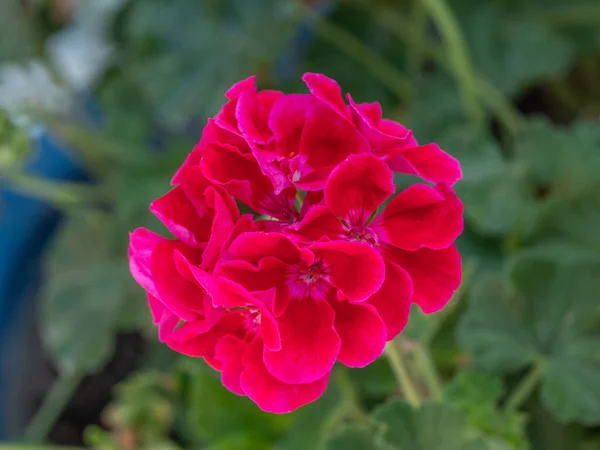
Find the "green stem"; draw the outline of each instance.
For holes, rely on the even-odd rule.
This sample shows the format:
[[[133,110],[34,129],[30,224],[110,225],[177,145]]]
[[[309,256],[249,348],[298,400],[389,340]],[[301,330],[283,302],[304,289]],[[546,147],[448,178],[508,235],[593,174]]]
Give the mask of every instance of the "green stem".
[[[476,94],[476,89],[475,74],[468,55],[467,47],[459,26],[452,12],[444,0],[421,0],[442,34],[447,48],[450,64],[456,80],[460,88],[465,107],[472,121],[477,125],[483,124],[484,114]]]
[[[414,354],[417,365],[427,384],[432,397],[435,400],[440,399],[442,395],[442,386],[438,372],[429,349],[421,343],[416,343],[414,350]]]
[[[385,348],[385,352],[391,367],[402,391],[410,404],[415,408],[420,406],[421,402],[420,395],[410,376],[408,369],[403,359],[402,353],[394,341],[389,341]]]
[[[304,16],[308,19],[315,28],[318,35],[357,62],[374,77],[386,86],[402,101],[409,99],[412,89],[412,85],[409,79],[393,65],[354,36],[343,28],[327,20],[321,16],[311,8],[301,3],[297,3]]]
[[[85,374],[81,372],[76,371],[68,375],[60,375],[52,386],[45,399],[42,405],[36,412],[24,434],[25,441],[31,443],[42,443],[50,431],[78,387]]]
[[[530,370],[527,374],[518,384],[512,392],[504,405],[504,409],[507,411],[513,411],[518,409],[531,395],[537,386],[544,371],[543,365],[538,361]]]
[[[412,44],[408,46],[409,56],[409,71],[413,80],[417,80],[422,66],[425,53],[427,15],[422,3],[420,0],[413,0],[411,19],[410,37]]]
[[[480,73],[476,73],[475,77],[477,93],[479,99],[498,119],[503,127],[511,136],[515,136],[518,132],[521,121],[521,114],[513,106],[501,91],[497,88],[484,76]],[[375,14],[375,19],[391,33],[408,46],[412,47],[421,45],[423,54],[435,61],[447,70],[452,70],[452,66],[445,54],[438,46],[430,43],[417,41],[414,36],[410,31],[410,24],[406,21],[393,10],[386,10]]]

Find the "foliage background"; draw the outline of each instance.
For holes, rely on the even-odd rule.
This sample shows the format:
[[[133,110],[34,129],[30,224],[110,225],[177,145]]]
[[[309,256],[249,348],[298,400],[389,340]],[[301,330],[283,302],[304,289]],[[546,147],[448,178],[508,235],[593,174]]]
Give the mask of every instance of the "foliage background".
[[[26,441],[125,449],[406,449],[417,450],[600,449],[600,144],[600,4],[590,0],[173,0],[3,0],[0,9],[0,107],[5,111],[0,128],[0,174],[14,190],[45,199],[69,215],[47,258],[47,277],[39,319],[42,344],[57,376],[23,436]],[[423,403],[418,409],[408,404],[385,358],[360,371],[338,367],[324,398],[287,416],[262,414],[249,400],[229,394],[203,362],[177,356],[158,345],[141,290],[129,278],[126,258],[127,232],[140,225],[167,233],[146,209],[150,201],[166,191],[170,177],[199,137],[205,120],[223,104],[223,93],[233,82],[254,73],[262,87],[301,91],[300,75],[307,70],[332,75],[358,101],[381,101],[387,117],[407,123],[421,142],[435,141],[461,161],[465,178],[456,187],[466,206],[466,230],[459,243],[465,266],[464,283],[445,312],[426,317],[416,309],[398,344]],[[59,183],[35,178],[22,169],[29,154],[25,130],[42,124],[70,148],[95,180],[90,184]],[[109,378],[110,399],[77,401],[85,387],[99,390],[124,341],[134,336],[138,343],[123,382]],[[87,409],[104,411],[69,425],[69,414]],[[398,188],[414,182],[406,177],[397,177]],[[63,426],[72,426],[70,435],[56,432]]]

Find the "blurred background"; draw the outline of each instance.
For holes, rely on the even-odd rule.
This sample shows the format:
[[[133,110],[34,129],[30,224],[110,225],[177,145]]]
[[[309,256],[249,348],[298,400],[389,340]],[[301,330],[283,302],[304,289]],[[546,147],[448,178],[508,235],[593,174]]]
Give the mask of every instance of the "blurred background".
[[[385,401],[401,395],[385,358],[364,369],[337,368],[327,393],[318,401],[287,416],[265,415],[250,400],[230,394],[203,362],[178,356],[157,343],[143,292],[130,278],[126,257],[128,232],[141,225],[168,234],[148,211],[148,203],[168,190],[170,178],[200,137],[206,119],[220,110],[224,92],[236,81],[255,73],[260,87],[305,92],[299,77],[308,70],[333,76],[358,101],[381,101],[385,116],[408,125],[421,143],[435,141],[461,161],[465,178],[456,187],[465,205],[466,229],[459,242],[465,268],[463,285],[445,312],[428,317],[415,310],[399,344],[417,374],[420,363],[434,363],[439,370],[435,383],[418,380],[422,394],[460,415],[460,425],[430,413],[406,419],[416,437],[433,432],[454,437],[461,426],[483,439],[480,446],[449,443],[441,448],[420,438],[390,447],[414,450],[600,449],[600,17],[600,2],[589,0],[0,0],[0,441],[12,442],[12,450],[35,444],[120,449],[383,449],[355,424]],[[412,181],[397,177],[399,189]]]

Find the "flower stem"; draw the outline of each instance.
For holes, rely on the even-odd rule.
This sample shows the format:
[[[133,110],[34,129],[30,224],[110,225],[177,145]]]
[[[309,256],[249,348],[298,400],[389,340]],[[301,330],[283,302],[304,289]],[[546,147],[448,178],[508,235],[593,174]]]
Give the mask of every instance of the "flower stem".
[[[392,64],[343,28],[328,20],[320,15],[311,8],[299,2],[297,4],[301,11],[303,16],[307,18],[320,37],[334,46],[361,65],[365,70],[369,72],[396,95],[401,100],[408,100],[412,90],[412,85],[409,79],[399,70]]]
[[[402,353],[394,341],[390,341],[386,346],[385,351],[388,360],[401,389],[409,403],[415,408],[420,406],[421,402],[420,395],[410,376],[408,369],[403,359]]]
[[[45,399],[42,405],[36,412],[33,418],[27,428],[24,435],[24,441],[31,443],[42,443],[52,428],[79,385],[85,374],[79,371],[76,371],[70,374],[60,375],[52,386]]]
[[[433,399],[439,399],[442,395],[442,387],[439,375],[430,351],[427,347],[420,343],[417,343],[414,348],[414,355],[420,371],[423,375]]]
[[[531,395],[537,386],[544,372],[543,365],[538,361],[530,370],[527,374],[517,385],[508,398],[504,406],[505,411],[513,411],[518,409]]]
[[[468,53],[467,46],[463,37],[459,26],[452,12],[448,6],[445,0],[421,0],[439,29],[444,38],[448,53],[450,65],[460,89],[465,107],[471,119],[475,124],[479,125],[483,123],[484,113],[477,97],[475,75]]]

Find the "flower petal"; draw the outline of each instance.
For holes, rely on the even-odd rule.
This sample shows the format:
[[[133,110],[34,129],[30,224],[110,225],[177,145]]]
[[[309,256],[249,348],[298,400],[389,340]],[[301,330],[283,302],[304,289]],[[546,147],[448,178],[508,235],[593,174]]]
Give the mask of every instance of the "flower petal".
[[[370,154],[363,154],[359,155],[352,155],[332,172],[327,182],[324,193],[326,203],[334,214],[345,219],[352,225],[364,225],[367,219],[387,197],[394,193],[395,189],[392,172],[385,163],[375,156]]]
[[[269,116],[269,128],[272,130],[277,141],[277,152],[280,157],[291,158],[297,155],[299,151],[300,140],[308,111],[318,100],[314,96],[307,94],[290,94],[279,98],[274,104]]]
[[[156,326],[157,324],[159,341],[161,342],[165,342],[167,338],[177,325],[179,323],[180,319],[171,311],[158,299],[150,294],[148,294],[148,304],[153,318],[153,322]]]
[[[283,96],[282,92],[266,90],[257,93],[249,90],[246,90],[240,94],[236,105],[235,116],[237,120],[238,127],[242,135],[247,141],[264,145],[271,139],[272,133],[268,126],[269,113],[277,99]]]
[[[314,73],[305,73],[302,78],[312,95],[313,95],[332,109],[345,119],[349,119],[349,114],[347,108],[343,99],[341,89],[338,82],[322,74]]]
[[[385,268],[383,260],[380,255],[367,244],[360,242],[333,241],[313,244],[309,247],[316,257],[322,259],[328,268],[331,284],[345,294],[351,302],[357,302],[364,301],[376,292],[382,285],[385,275]]]
[[[320,379],[310,383],[302,384],[287,384],[275,378],[267,370],[263,361],[263,344],[260,338],[256,337],[249,346],[244,356],[243,362],[245,367],[240,380],[241,387],[245,394],[257,404],[264,411],[278,414],[290,412],[319,398],[326,389],[329,377],[329,372]]]
[[[232,335],[242,339],[246,332],[243,315],[237,312],[234,312],[223,315],[216,324],[210,324],[203,320],[184,323],[167,338],[166,343],[172,350],[188,356],[214,358],[216,345],[225,335]]]
[[[369,298],[368,303],[374,307],[386,326],[387,331],[386,340],[389,341],[395,338],[404,328],[408,322],[413,293],[413,283],[408,273],[397,265],[390,261],[385,261],[386,272],[385,279],[381,287],[374,295]]]
[[[306,157],[306,164],[313,169],[333,166],[344,160],[349,154],[365,152],[370,149],[368,142],[358,131],[353,124],[336,114],[326,105],[318,102],[308,111],[300,142],[299,152]]]
[[[339,352],[341,340],[333,328],[334,318],[334,311],[326,301],[316,301],[310,298],[305,299],[291,302],[283,315],[278,319],[278,323],[281,340],[281,349],[277,351],[264,350],[264,362],[270,374],[284,383],[308,383],[316,381],[327,375],[331,371]]]
[[[455,246],[440,250],[435,250],[423,248],[413,252],[406,251],[390,246],[382,247],[384,257],[393,261],[406,271],[410,276],[414,285],[413,302],[419,305],[425,314],[437,312],[444,307],[460,284],[461,276],[461,257]]]
[[[332,305],[335,311],[335,319],[334,326],[342,341],[338,359],[341,363],[349,367],[364,367],[372,362],[381,355],[386,343],[386,326],[373,306],[366,304],[355,304],[345,301],[333,301]]]
[[[413,147],[406,149],[400,149],[392,151],[387,155],[387,162],[389,166],[393,171],[403,173],[418,175],[426,181],[435,183],[444,182],[451,185],[462,178],[462,174],[459,161],[440,149],[439,145],[431,143],[418,147]]]
[[[422,247],[437,249],[445,248],[451,245],[463,230],[463,207],[462,203],[448,186],[442,184],[435,187],[424,185],[413,185],[396,195],[388,204],[377,222],[373,224],[375,229],[381,227],[387,240],[396,246],[405,250],[416,250]]]
[[[183,320],[190,321],[198,319],[204,312],[203,300],[206,290],[201,287],[192,276],[186,277],[178,269],[175,259],[176,252],[179,259],[187,260],[189,256],[195,257],[197,261],[198,256],[177,242],[165,240],[156,247],[151,257],[151,270],[157,293],[156,297],[160,299],[163,303]],[[186,255],[181,254],[182,250]]]
[[[260,260],[266,256],[273,256],[289,264],[297,263],[300,255],[298,247],[291,239],[279,233],[252,232],[248,233],[243,233],[234,240],[228,250],[228,258],[234,260],[244,260],[256,266]]]
[[[232,392],[238,395],[245,395],[241,387],[240,382],[241,375],[244,369],[242,362],[243,356],[248,346],[245,342],[232,335],[226,335],[217,342],[215,349],[215,358],[221,362],[221,379],[224,386]]]
[[[130,233],[130,242],[128,250],[128,254],[130,270],[133,277],[136,281],[141,286],[150,294],[155,297],[159,297],[152,274],[151,269],[152,254],[158,245],[167,239],[144,228],[139,228]]]
[[[343,239],[345,235],[345,230],[341,222],[331,211],[327,206],[321,205],[317,205],[309,209],[303,219],[299,222],[290,226],[286,227],[285,232],[298,242],[306,244],[322,240],[324,238],[333,240],[338,239]]]

